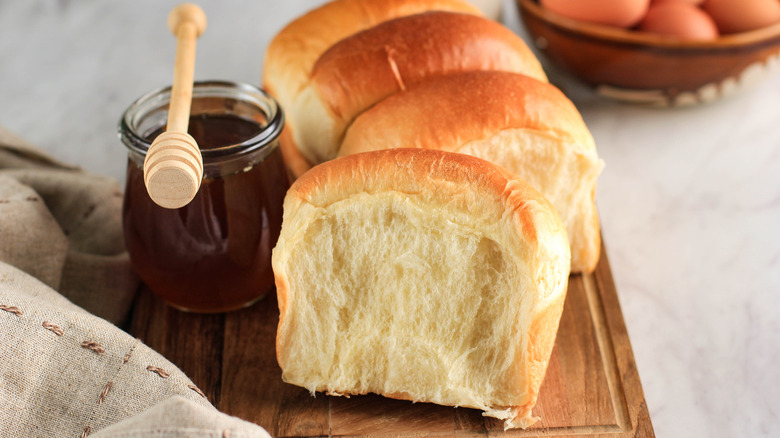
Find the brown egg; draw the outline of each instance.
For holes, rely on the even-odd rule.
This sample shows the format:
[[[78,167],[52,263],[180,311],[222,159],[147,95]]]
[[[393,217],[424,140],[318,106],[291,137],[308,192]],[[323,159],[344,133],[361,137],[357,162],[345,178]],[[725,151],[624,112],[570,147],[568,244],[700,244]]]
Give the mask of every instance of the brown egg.
[[[560,15],[577,20],[620,27],[632,27],[640,21],[647,11],[650,0],[541,0],[542,6]]]
[[[651,4],[654,3],[666,2],[671,1],[682,2],[691,4],[696,5],[700,5],[704,3],[704,0],[651,0]]]
[[[638,26],[639,30],[687,40],[710,40],[718,37],[718,29],[712,18],[698,7],[683,1],[668,0],[654,3],[650,7],[646,15]]]
[[[780,1],[776,0],[705,0],[703,7],[705,11],[711,15],[718,27],[721,33],[732,33],[748,31],[768,26],[775,23],[780,22]]]

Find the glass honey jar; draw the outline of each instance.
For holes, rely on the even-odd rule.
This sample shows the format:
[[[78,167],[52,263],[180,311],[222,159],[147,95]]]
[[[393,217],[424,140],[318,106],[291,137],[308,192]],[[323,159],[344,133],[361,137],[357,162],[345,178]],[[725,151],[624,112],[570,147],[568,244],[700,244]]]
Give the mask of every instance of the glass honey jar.
[[[274,278],[271,266],[271,252],[278,238],[282,220],[282,205],[289,183],[278,140],[284,121],[283,112],[273,98],[254,86],[235,82],[209,81],[195,82],[188,131],[200,146],[204,167],[202,184],[194,199],[186,206],[176,209],[163,208],[153,202],[144,186],[143,164],[147,150],[156,136],[165,130],[171,93],[170,87],[153,91],[141,97],[129,106],[122,116],[119,125],[119,137],[128,150],[128,159],[123,210],[124,236],[133,267],[148,287],[167,303],[182,310],[209,313],[229,311],[248,306],[260,299],[273,288]]]

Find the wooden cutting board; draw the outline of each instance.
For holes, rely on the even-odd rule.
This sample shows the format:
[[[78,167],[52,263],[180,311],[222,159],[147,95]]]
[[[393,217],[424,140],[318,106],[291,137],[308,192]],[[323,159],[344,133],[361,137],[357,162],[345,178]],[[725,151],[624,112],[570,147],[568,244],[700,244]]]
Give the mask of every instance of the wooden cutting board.
[[[274,350],[278,310],[274,294],[250,308],[222,315],[203,315],[183,313],[164,305],[148,291],[143,291],[135,307],[132,320],[133,333],[181,368],[221,411],[261,425],[275,437],[442,436],[497,436],[655,437],[605,251],[602,247],[602,257],[594,274],[571,276],[557,340],[534,414],[543,419],[528,430],[503,431],[502,422],[481,416],[481,411],[386,399],[377,395],[354,396],[350,398],[328,396],[318,393],[314,398],[304,389],[283,383]]]

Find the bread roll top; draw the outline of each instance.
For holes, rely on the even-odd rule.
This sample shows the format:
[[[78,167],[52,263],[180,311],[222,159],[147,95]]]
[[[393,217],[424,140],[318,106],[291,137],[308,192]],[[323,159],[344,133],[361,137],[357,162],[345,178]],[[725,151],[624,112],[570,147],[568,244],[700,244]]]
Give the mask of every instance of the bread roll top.
[[[365,109],[395,92],[403,90],[427,78],[465,71],[486,70],[513,71],[546,81],[546,77],[539,63],[522,39],[495,21],[472,15],[437,11],[398,18],[385,22],[340,41],[325,52],[317,61],[312,71],[312,79],[320,95],[336,116],[348,122]]]
[[[446,12],[428,12],[387,21],[338,42],[319,58],[312,71],[311,81],[297,96],[292,106],[287,108],[292,129],[292,139],[305,158],[315,164],[335,158],[347,127],[357,115],[383,99],[424,79],[463,71],[492,70],[522,72],[541,79],[545,78],[541,66],[521,39],[509,30],[494,21],[471,15]]]
[[[314,163],[300,152],[294,132],[298,129],[306,129],[306,125],[300,128],[293,112],[299,92],[309,83],[312,69],[316,61],[327,49],[340,40],[361,31],[393,18],[434,10],[448,11],[481,15],[478,9],[466,2],[459,0],[387,0],[377,1],[355,0],[335,0],[327,3],[297,18],[286,26],[274,37],[266,50],[262,81],[263,87],[278,100],[282,108],[289,113],[281,140],[281,149],[289,169],[296,177],[310,168]]]
[[[567,140],[582,153],[594,153],[596,149],[594,141],[579,112],[569,99],[553,85],[521,74],[495,71],[477,71],[432,78],[413,85],[383,100],[357,117],[348,129],[339,152],[341,156],[359,152],[391,148],[422,148],[455,151],[465,144],[490,137],[503,130],[523,128],[547,133]]]
[[[280,101],[283,107],[287,107],[294,97],[309,80],[311,71],[316,61],[327,49],[340,40],[361,31],[393,18],[434,10],[449,11],[481,15],[480,11],[468,3],[460,0],[388,0],[376,1],[354,0],[337,0],[325,4],[297,18],[284,27],[272,40],[266,50],[262,82],[264,87]]]
[[[360,193],[374,193],[390,191],[419,195],[433,206],[440,205],[469,213],[471,222],[494,223],[509,214],[514,219],[519,231],[532,244],[537,245],[537,231],[540,227],[551,233],[565,233],[559,217],[547,200],[536,190],[513,174],[489,162],[471,156],[434,150],[394,149],[356,154],[329,161],[315,167],[293,183],[285,199],[285,216],[293,215],[297,204],[306,203],[316,207],[325,207],[338,200]]]

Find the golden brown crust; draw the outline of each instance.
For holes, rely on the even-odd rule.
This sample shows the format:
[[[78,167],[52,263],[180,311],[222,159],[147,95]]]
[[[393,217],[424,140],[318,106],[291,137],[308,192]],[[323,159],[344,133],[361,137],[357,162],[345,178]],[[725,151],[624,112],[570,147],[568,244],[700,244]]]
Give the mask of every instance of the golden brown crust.
[[[277,301],[280,315],[277,327],[277,332],[278,334],[282,326],[284,317],[289,313],[287,312],[288,298],[289,284],[286,277],[281,275],[275,275],[275,286],[277,294]],[[284,362],[281,356],[285,350],[285,347],[282,343],[282,337],[277,335],[275,342],[277,362],[280,363],[284,363]]]
[[[392,149],[355,154],[329,161],[314,167],[292,184],[285,200],[286,211],[289,201],[295,200],[322,207],[356,193],[366,192],[397,191],[408,193],[426,192],[434,202],[439,201],[443,204],[454,202],[461,204],[462,210],[468,211],[467,198],[461,195],[466,191],[493,195],[502,200],[502,208],[506,208],[514,215],[521,230],[529,241],[536,245],[536,230],[539,218],[534,215],[540,208],[555,211],[541,194],[511,173],[487,161],[467,155],[426,149]],[[543,225],[565,232],[558,216],[554,213],[547,216],[551,222]]]
[[[280,136],[280,148],[282,152],[283,158],[290,174],[292,180],[294,180],[312,167],[312,163],[305,158],[296,145],[291,132],[291,128],[288,124],[283,130]]]
[[[278,100],[284,109],[293,108],[296,96],[309,83],[311,71],[316,61],[327,49],[340,40],[361,31],[393,18],[434,10],[450,11],[478,15],[482,15],[479,10],[466,2],[459,0],[387,0],[377,1],[355,0],[337,0],[325,4],[297,18],[282,29],[273,39],[266,49],[262,79],[263,87]],[[297,177],[311,167],[311,163],[299,152],[292,133],[296,128],[293,118],[288,117],[287,121],[288,141],[282,143],[282,148],[293,177]]]
[[[573,249],[572,255],[572,259],[577,261],[573,272],[582,273],[593,273],[601,256],[601,238],[600,221],[597,208],[595,207],[596,191],[595,185],[592,190],[590,199],[593,199],[593,207],[588,219],[588,235],[582,238],[589,243],[586,245],[581,245],[577,250]]]
[[[554,346],[563,309],[565,298],[565,293],[552,299],[545,308],[539,309],[534,317],[529,329],[528,344],[527,376],[529,390],[527,400],[518,410],[518,417],[522,419],[517,425],[525,429],[536,421],[530,414],[537,401],[540,388],[544,379],[552,350]]]
[[[290,91],[296,93],[307,83],[312,67],[321,54],[339,40],[393,18],[434,10],[451,11],[481,15],[478,9],[463,1],[457,0],[387,0],[377,1],[355,0],[337,0],[325,4],[297,18],[286,26],[276,35],[267,48],[264,64],[263,83],[277,92]]]
[[[325,52],[317,61],[312,71],[312,79],[320,96],[337,118],[349,122],[365,109],[396,92],[431,77],[466,71],[485,70],[511,71],[525,74],[540,80],[547,80],[539,63],[522,39],[500,24],[488,19],[471,15],[447,12],[430,12],[390,20],[340,41]]]
[[[573,145],[587,152],[595,151],[595,143],[575,106],[555,86],[521,74],[495,71],[476,71],[449,75],[424,81],[381,101],[356,118],[345,135],[339,155],[390,148],[423,148],[455,151],[466,143],[487,138],[502,130],[523,128],[554,134],[571,140]]]

